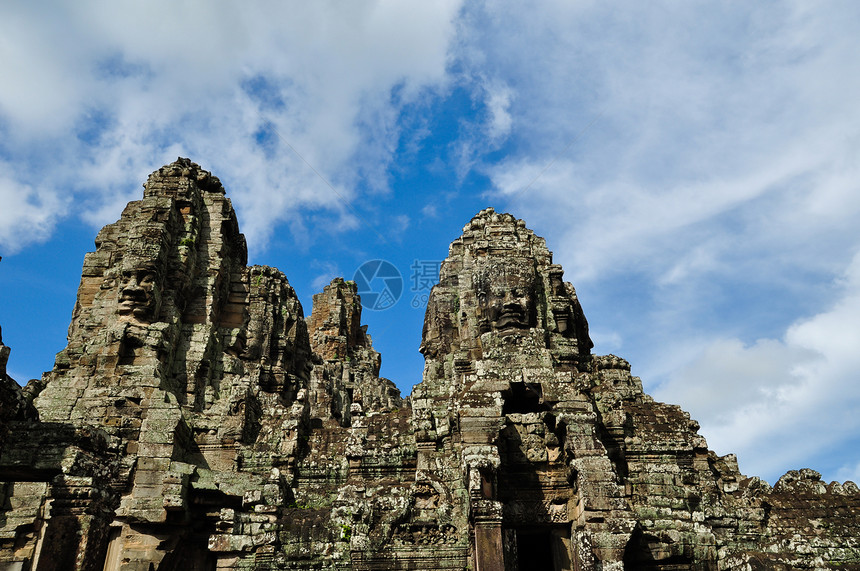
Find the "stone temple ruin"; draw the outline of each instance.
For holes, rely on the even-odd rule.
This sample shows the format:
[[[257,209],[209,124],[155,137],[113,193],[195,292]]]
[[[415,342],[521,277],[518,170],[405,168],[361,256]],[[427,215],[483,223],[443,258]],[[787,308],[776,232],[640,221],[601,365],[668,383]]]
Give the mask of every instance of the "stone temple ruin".
[[[185,158],[151,174],[142,200],[130,203],[119,220],[98,233],[95,251],[86,255],[66,348],[58,354],[53,370],[22,388],[5,374],[9,348],[0,345],[0,571],[289,570],[719,570],[860,569],[860,493],[854,482],[824,484],[813,470],[790,471],[774,485],[740,474],[734,456],[716,457],[686,412],[649,398],[623,358],[593,355],[586,320],[576,294],[542,240],[511,215],[481,210],[452,244],[428,304],[421,349],[426,361],[423,380],[405,400],[391,382],[379,376],[380,358],[360,321],[361,308],[354,284],[337,278],[316,296],[308,319],[286,277],[273,267],[247,266],[246,244],[219,180]]]

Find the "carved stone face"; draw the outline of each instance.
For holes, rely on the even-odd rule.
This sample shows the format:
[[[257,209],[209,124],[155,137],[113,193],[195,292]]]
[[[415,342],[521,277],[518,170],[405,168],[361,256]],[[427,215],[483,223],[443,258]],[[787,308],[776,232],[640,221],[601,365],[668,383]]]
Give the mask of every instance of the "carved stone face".
[[[482,271],[476,280],[477,296],[482,320],[493,331],[510,331],[534,327],[536,320],[535,314],[536,300],[535,286],[536,276],[534,268],[530,266],[509,265],[502,262],[492,262]]]
[[[142,321],[149,321],[154,317],[158,309],[158,304],[160,296],[157,273],[152,268],[124,269],[121,275],[118,296],[118,314],[132,316],[136,319]]]

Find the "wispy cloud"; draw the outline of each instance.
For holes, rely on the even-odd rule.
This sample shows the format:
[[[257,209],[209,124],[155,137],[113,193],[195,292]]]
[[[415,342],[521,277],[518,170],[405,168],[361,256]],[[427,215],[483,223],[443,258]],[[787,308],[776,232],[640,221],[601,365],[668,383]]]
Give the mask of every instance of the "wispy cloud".
[[[860,404],[848,370],[860,364],[836,348],[856,335],[855,285],[839,290],[832,283],[860,249],[856,223],[860,207],[860,62],[855,55],[860,44],[851,30],[860,20],[860,8],[850,3],[772,3],[744,6],[628,2],[622,9],[598,3],[541,2],[539,9],[489,1],[469,4],[462,24],[460,64],[482,87],[474,89],[476,101],[497,85],[509,86],[507,152],[501,160],[474,159],[472,164],[490,178],[500,201],[543,232],[583,298],[591,322],[611,349],[633,358],[634,366],[660,397],[692,409],[710,442],[724,452],[739,451],[744,469],[769,475],[815,453],[816,441],[837,448],[857,427],[848,413]],[[596,117],[600,118],[579,140],[575,136]]]
[[[56,221],[68,208],[69,201],[48,190],[16,180],[9,174],[14,172],[10,164],[0,161],[0,204],[4,205],[0,211],[0,246],[5,254],[15,253],[25,242],[37,242],[45,240],[50,234]]]
[[[321,292],[325,286],[329,285],[332,280],[336,277],[345,277],[336,263],[324,261],[317,261],[312,264],[314,268],[318,273],[316,277],[311,281],[312,292]],[[307,308],[308,315],[312,308]],[[346,277],[351,280],[351,275]]]
[[[841,298],[823,313],[793,323],[780,338],[763,338],[748,346],[737,339],[716,339],[705,343],[692,361],[672,374],[667,382],[657,389],[655,397],[673,402],[682,402],[702,424],[710,445],[723,453],[738,452],[743,469],[775,479],[784,467],[839,447],[841,442],[855,437],[860,427],[856,412],[860,404],[860,386],[857,381],[860,368],[860,356],[856,350],[860,343],[860,254],[845,272]]]
[[[398,137],[396,110],[421,95],[423,88],[443,82],[458,0],[417,5],[365,2],[346,5],[330,3],[264,2],[239,8],[195,3],[120,3],[107,10],[97,2],[35,6],[16,2],[5,5],[0,23],[0,70],[5,86],[0,95],[1,157],[25,165],[48,153],[53,164],[40,182],[44,232],[50,232],[51,221],[63,215],[61,196],[87,205],[87,218],[96,225],[112,220],[151,168],[180,154],[202,157],[230,186],[251,244],[262,246],[276,224],[301,214],[297,207],[327,208],[349,216],[338,193],[347,201],[354,199],[357,187],[386,187],[385,173]],[[271,132],[273,127],[333,184],[338,192],[333,192]],[[0,236],[5,248],[18,248],[37,237],[13,232]],[[13,169],[5,186],[27,184]],[[375,125],[373,133],[361,126]]]
[[[860,482],[860,462],[859,463],[845,465],[838,470],[837,475],[839,481],[847,481]]]

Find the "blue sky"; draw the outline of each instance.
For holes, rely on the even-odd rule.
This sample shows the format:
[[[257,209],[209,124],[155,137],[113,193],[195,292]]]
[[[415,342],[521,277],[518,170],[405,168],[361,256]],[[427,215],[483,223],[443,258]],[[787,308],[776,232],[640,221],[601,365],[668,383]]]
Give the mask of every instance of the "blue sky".
[[[741,470],[773,481],[788,468],[814,467],[828,480],[860,479],[860,123],[860,4],[853,2],[532,2],[267,2],[8,2],[0,8],[0,327],[12,353],[8,372],[22,383],[52,367],[54,354],[63,347],[83,259],[100,227],[117,219],[126,202],[139,198],[147,174],[178,156],[188,156],[221,178],[236,209],[254,262],[283,269],[310,314],[311,296],[337,275],[350,278],[364,261],[384,258],[402,271],[406,292],[394,308],[364,314],[387,375],[407,394],[421,376],[422,291],[411,291],[410,267],[415,260],[438,262],[471,216],[488,205],[514,214],[545,238],[579,293],[598,351],[626,357],[650,394],[692,412],[713,450],[738,453]]]

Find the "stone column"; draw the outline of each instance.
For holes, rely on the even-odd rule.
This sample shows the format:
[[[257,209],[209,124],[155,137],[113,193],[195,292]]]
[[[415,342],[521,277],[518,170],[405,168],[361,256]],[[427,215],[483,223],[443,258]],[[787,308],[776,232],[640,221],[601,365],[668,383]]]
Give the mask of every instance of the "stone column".
[[[476,571],[505,571],[504,550],[502,535],[502,503],[491,500],[476,500],[472,499],[472,512],[474,524],[474,554],[476,565]]]
[[[65,571],[71,569],[78,571],[101,571],[104,555],[107,546],[108,514],[95,498],[105,495],[93,485],[92,478],[66,476],[57,478],[50,488],[52,499],[44,537],[41,541],[35,564],[36,571]]]

